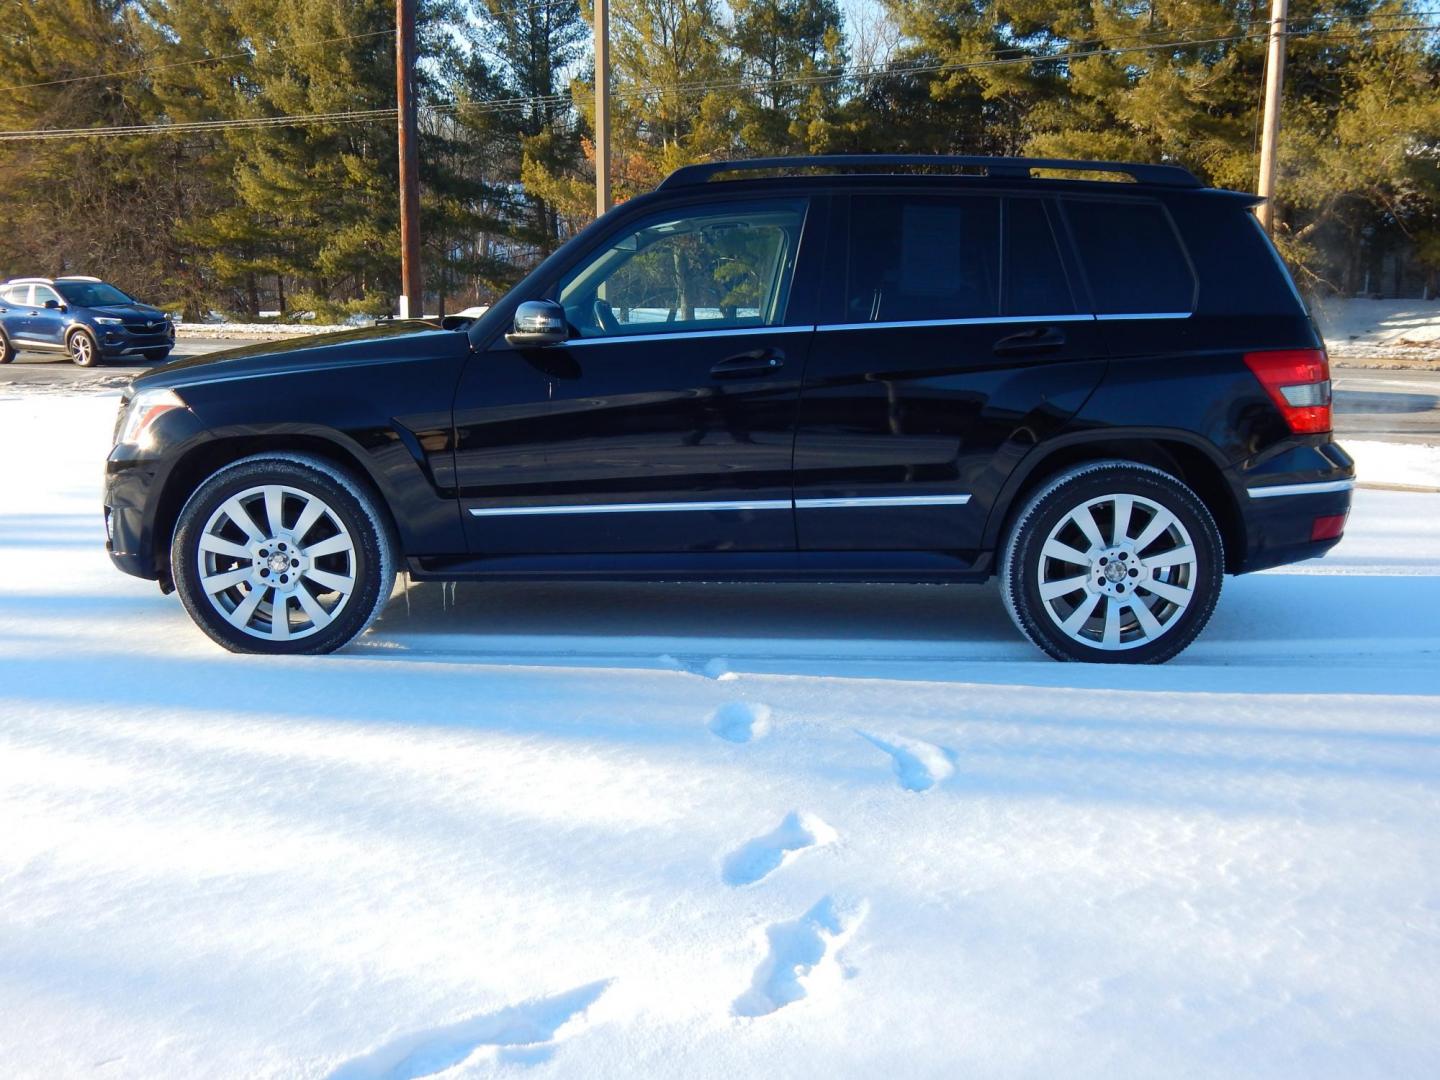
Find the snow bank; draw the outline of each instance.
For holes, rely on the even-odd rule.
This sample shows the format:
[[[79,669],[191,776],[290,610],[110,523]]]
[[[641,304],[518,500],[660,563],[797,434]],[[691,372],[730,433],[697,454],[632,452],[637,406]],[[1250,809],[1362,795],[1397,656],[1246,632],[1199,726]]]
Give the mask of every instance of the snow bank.
[[[176,337],[198,339],[251,337],[280,338],[329,333],[355,328],[347,325],[332,325],[309,323],[237,323],[231,322],[213,323],[176,322]]]
[[[1361,490],[1346,541],[1326,561],[1228,581],[1212,627],[1177,663],[1143,670],[1054,664],[1017,639],[992,588],[534,586],[415,585],[354,648],[334,657],[263,659],[225,654],[192,628],[175,598],[112,570],[101,548],[98,484],[115,397],[0,400],[0,745],[0,1038],[7,1077],[803,1077],[1428,1076],[1440,1072],[1440,678],[1440,496]]]
[[[1328,298],[1314,304],[1314,313],[1327,341],[1348,342],[1370,345],[1427,345],[1440,346],[1440,300],[1376,300],[1356,298]]]

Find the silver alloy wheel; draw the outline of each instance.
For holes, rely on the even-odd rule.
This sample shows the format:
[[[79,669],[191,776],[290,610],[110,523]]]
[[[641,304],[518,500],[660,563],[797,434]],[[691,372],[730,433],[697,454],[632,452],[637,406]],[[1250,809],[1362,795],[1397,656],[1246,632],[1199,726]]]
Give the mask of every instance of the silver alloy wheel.
[[[1110,651],[1130,649],[1151,643],[1177,623],[1191,602],[1198,575],[1197,554],[1190,535],[1177,515],[1155,501],[1134,494],[1112,494],[1090,499],[1069,511],[1049,533],[1039,555],[1039,592],[1048,616],[1067,636],[1089,647]]]
[[[233,626],[249,635],[269,642],[304,638],[326,627],[341,611],[357,588],[355,543],[338,514],[316,495],[288,485],[272,484],[249,488],[227,499],[209,516],[198,544],[199,584],[210,603]]]
[[[73,361],[80,366],[88,366],[92,363],[94,354],[94,345],[89,336],[83,332],[77,332],[70,338],[70,351]]]

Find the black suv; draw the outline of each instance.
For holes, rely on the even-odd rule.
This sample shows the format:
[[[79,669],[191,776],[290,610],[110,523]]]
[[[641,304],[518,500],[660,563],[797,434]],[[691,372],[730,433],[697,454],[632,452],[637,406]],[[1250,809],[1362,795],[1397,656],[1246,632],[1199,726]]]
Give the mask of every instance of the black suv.
[[[980,582],[997,574],[1015,624],[1043,651],[1060,660],[1159,662],[1178,654],[1206,625],[1223,576],[1318,556],[1338,542],[1350,507],[1353,462],[1331,439],[1330,385],[1322,344],[1284,267],[1252,214],[1255,196],[1205,188],[1179,167],[1043,160],[874,155],[716,163],[685,168],[577,234],[481,318],[446,328],[416,321],[179,361],[138,377],[125,396],[108,465],[105,514],[111,557],[121,569],[174,588],[201,629],[232,651],[316,654],[346,645],[377,616],[401,567],[417,580],[584,579],[695,581]],[[1129,180],[1043,178],[1055,170]]]

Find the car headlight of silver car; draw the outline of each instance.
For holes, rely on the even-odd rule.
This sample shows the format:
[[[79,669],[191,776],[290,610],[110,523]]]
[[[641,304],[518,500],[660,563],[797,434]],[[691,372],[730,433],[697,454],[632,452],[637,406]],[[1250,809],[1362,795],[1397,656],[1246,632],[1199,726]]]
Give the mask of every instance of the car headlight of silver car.
[[[171,410],[187,408],[186,404],[173,389],[147,389],[137,392],[129,402],[117,432],[116,445],[131,446],[141,449],[149,449],[153,444],[153,425],[163,415]]]

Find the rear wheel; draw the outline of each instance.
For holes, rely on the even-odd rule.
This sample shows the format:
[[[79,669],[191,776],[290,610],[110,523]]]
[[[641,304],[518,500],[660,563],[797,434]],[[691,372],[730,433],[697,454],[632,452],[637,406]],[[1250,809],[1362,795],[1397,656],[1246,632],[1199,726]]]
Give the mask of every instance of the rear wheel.
[[[11,362],[15,359],[16,352],[3,330],[0,330],[0,364],[7,364]]]
[[[1220,592],[1224,561],[1221,537],[1211,514],[1195,493],[1173,476],[1148,466],[1119,460],[1090,463],[1063,473],[1044,485],[1021,510],[1004,550],[1001,569],[1003,598],[1015,624],[1030,640],[1054,659],[1109,663],[1160,663],[1175,657],[1197,637],[1210,618]]]
[[[189,614],[207,635],[231,651],[258,653],[326,653],[344,646],[369,627],[388,598],[395,578],[393,547],[386,524],[373,496],[350,477],[328,462],[302,455],[279,454],[250,457],[216,472],[195,492],[181,512],[172,548],[172,571],[177,590]]]
[[[77,366],[84,367],[91,367],[98,363],[99,357],[99,349],[93,336],[86,330],[81,329],[73,332],[67,340],[67,346],[70,357]]]

